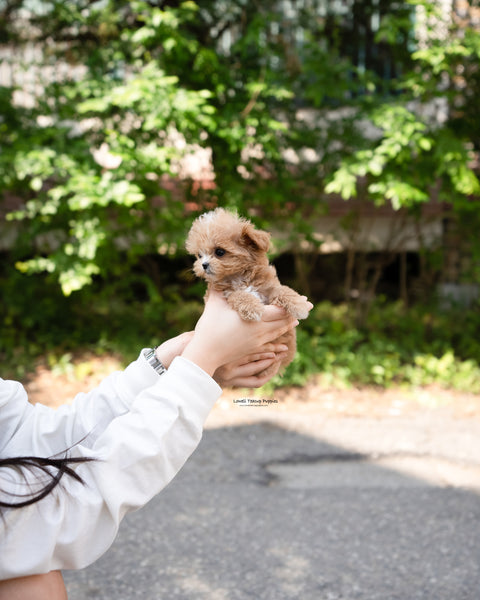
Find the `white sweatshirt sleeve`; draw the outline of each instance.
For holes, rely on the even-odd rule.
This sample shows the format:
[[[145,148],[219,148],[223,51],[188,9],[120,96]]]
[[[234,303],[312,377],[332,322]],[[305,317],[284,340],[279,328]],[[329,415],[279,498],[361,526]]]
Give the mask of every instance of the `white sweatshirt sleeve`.
[[[90,392],[78,394],[71,405],[64,405],[55,410],[40,404],[29,404],[25,388],[18,382],[0,380],[0,457],[28,455],[52,457],[83,441],[91,446],[112,419],[128,411],[134,399],[141,390],[154,384],[159,377],[147,362],[141,353],[137,360],[130,364],[124,371],[114,372],[103,380],[100,385]]]
[[[84,480],[85,486],[68,477],[63,477],[61,486],[40,502],[24,508],[7,510],[4,515],[0,540],[0,579],[47,572],[54,569],[76,569],[84,567],[98,559],[111,545],[117,533],[120,522],[126,513],[144,505],[167,485],[183,465],[200,440],[205,419],[221,393],[219,386],[197,366],[179,356],[172,363],[167,373],[137,395],[128,412],[112,420],[92,444],[81,443],[72,449],[71,456],[95,458],[94,462],[82,463],[75,469]],[[12,470],[9,489],[17,492],[21,489],[22,481]]]

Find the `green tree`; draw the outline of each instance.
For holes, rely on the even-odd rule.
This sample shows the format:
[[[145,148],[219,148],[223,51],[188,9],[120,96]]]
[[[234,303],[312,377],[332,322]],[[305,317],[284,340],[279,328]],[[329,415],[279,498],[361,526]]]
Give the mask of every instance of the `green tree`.
[[[368,137],[347,156],[343,157],[340,166],[333,172],[325,189],[327,193],[338,193],[346,200],[362,197],[378,205],[389,203],[397,210],[403,209],[419,218],[424,204],[434,199],[445,203],[445,216],[457,230],[457,238],[472,257],[466,275],[470,281],[479,281],[475,270],[480,254],[477,231],[479,226],[478,202],[480,195],[479,167],[480,145],[480,124],[476,107],[479,90],[480,30],[467,23],[458,23],[453,12],[444,15],[436,2],[425,0],[408,0],[419,21],[413,41],[414,45],[410,57],[410,68],[394,82],[395,95],[382,99],[375,93],[363,99],[362,115],[377,128],[375,135]],[[385,15],[376,38],[389,43],[408,35],[412,25],[408,21]]]
[[[480,191],[475,163],[478,155],[478,120],[475,108],[478,84],[479,32],[470,27],[458,27],[453,20],[447,37],[429,24],[439,19],[435,2],[423,0],[396,3],[355,0],[350,20],[325,0],[291,7],[273,1],[240,3],[211,0],[201,2],[45,1],[40,4],[11,0],[1,9],[0,30],[4,46],[21,49],[27,42],[37,48],[39,65],[27,67],[38,74],[37,84],[23,104],[13,101],[20,90],[14,84],[0,89],[1,135],[0,173],[4,198],[21,197],[23,204],[8,216],[21,235],[17,244],[17,267],[24,272],[47,271],[59,280],[65,295],[84,287],[96,275],[122,274],[138,263],[144,281],[150,253],[179,253],[192,213],[217,204],[236,208],[266,226],[281,229],[282,243],[296,249],[303,241],[318,249],[314,220],[325,212],[324,198],[329,194],[407,209],[415,215],[433,194],[448,202],[460,223]],[[199,149],[211,152],[212,169],[198,182],[182,172],[182,158]],[[429,118],[424,110],[438,99],[447,103],[444,122]],[[424,33],[411,27],[419,10],[426,14]],[[365,134],[365,123],[373,124],[373,134]]]

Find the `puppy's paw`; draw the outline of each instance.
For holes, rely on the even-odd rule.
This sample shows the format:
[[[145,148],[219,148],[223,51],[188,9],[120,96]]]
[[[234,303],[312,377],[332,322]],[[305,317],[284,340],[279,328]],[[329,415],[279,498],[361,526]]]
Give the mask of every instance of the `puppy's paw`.
[[[230,294],[227,299],[230,306],[240,315],[243,320],[250,321],[258,321],[261,319],[264,309],[264,305],[255,297],[248,293],[243,291],[237,291]]]
[[[297,319],[306,319],[312,306],[310,302],[305,297],[300,295],[286,286],[282,286],[281,293],[279,293],[277,297],[272,300],[272,304],[280,306],[286,310],[290,315]]]
[[[305,319],[307,318],[309,313],[308,309],[295,307],[296,306],[283,306],[288,313],[293,317],[299,320]]]
[[[250,321],[260,321],[263,313],[263,308],[257,308],[249,306],[245,306],[244,307],[240,307],[237,311],[243,320]]]
[[[300,301],[291,305],[287,308],[287,312],[297,319],[306,319],[309,314],[311,306],[309,302],[307,300],[303,301]]]

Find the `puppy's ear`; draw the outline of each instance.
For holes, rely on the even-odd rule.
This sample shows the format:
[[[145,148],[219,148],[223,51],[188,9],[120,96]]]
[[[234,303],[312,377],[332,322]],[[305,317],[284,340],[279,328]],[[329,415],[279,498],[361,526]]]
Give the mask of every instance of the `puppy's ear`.
[[[252,249],[264,252],[268,251],[270,244],[270,234],[266,232],[257,230],[254,228],[252,224],[249,223],[244,225],[241,235],[241,244]]]
[[[194,221],[187,235],[185,243],[185,247],[188,253],[194,255],[197,253],[198,249],[199,236],[198,235],[198,221]]]
[[[185,247],[188,253],[190,254],[194,254],[195,252],[195,246],[193,242],[192,235],[192,230],[190,230],[187,236],[186,242],[185,243]]]

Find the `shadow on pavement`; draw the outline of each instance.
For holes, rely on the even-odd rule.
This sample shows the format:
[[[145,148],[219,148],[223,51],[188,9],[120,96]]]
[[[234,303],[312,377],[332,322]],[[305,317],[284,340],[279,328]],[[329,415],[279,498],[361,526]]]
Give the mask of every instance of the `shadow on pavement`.
[[[478,466],[462,464],[448,459],[402,453],[366,455],[267,422],[205,430],[200,446],[170,486],[144,509],[126,518],[114,546],[100,561],[82,572],[64,573],[70,600],[128,600],[139,597],[148,600],[357,600],[480,600],[480,479]]]

